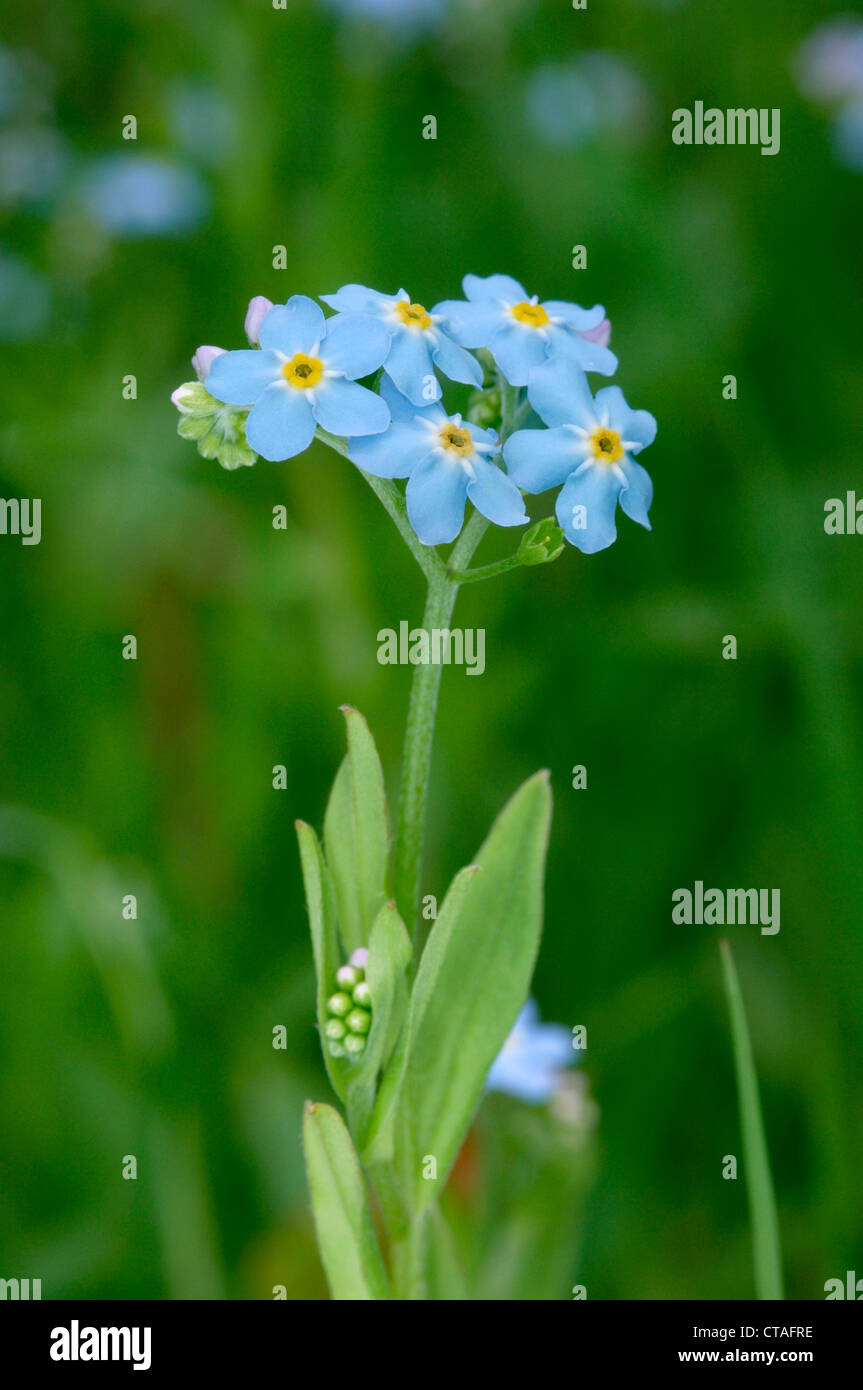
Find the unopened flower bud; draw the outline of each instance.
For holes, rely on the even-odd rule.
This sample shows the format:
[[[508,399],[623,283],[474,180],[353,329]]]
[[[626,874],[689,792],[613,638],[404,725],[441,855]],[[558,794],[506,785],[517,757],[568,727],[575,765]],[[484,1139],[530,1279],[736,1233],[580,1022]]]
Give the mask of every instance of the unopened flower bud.
[[[327,1038],[339,1041],[344,1038],[347,1031],[345,1024],[340,1019],[334,1018],[328,1021],[325,1027],[325,1034]]]
[[[353,1000],[355,1004],[365,1008],[369,1007],[371,1003],[371,994],[369,986],[366,981],[361,981],[354,989],[352,993]]]
[[[593,342],[603,347],[607,347],[610,341],[611,333],[611,324],[609,319],[605,318],[594,328],[579,333],[579,336],[588,341]]]
[[[345,1048],[341,1042],[332,1039],[328,1039],[326,1045],[327,1053],[334,1058],[343,1058],[347,1056]]]
[[[349,995],[340,992],[335,994],[328,999],[327,1004],[327,1011],[343,1019],[350,1012],[353,1006],[353,1002]]]
[[[224,354],[226,350],[213,346],[205,345],[198,348],[191,361],[199,381],[204,382],[215,359]]]
[[[345,990],[351,990],[360,982],[361,975],[352,965],[348,964],[339,968],[336,973],[336,980],[339,986]]]
[[[359,970],[364,972],[366,968],[368,959],[368,949],[364,947],[356,949],[352,954],[348,963]]]
[[[366,1044],[366,1037],[349,1032],[341,1045],[349,1056],[357,1057],[365,1050]]]
[[[358,1008],[354,1008],[347,1016],[345,1021],[350,1032],[356,1034],[364,1035],[368,1033],[371,1025],[371,1017],[369,1013],[362,1009]]]
[[[260,328],[264,318],[273,306],[273,302],[263,296],[255,296],[250,301],[246,315],[244,327],[247,338],[252,347],[257,347],[259,343]]]

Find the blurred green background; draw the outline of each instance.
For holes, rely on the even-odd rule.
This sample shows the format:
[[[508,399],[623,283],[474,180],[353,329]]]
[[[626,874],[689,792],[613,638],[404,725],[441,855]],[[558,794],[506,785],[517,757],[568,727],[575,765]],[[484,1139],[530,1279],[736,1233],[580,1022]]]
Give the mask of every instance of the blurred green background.
[[[584,1071],[600,1111],[593,1182],[571,1271],[593,1298],[742,1298],[753,1292],[744,1181],[722,1181],[722,1155],[741,1154],[730,1044],[714,929],[671,924],[671,891],[685,885],[780,888],[782,932],[731,929],[751,1024],[777,1188],[790,1298],[822,1298],[824,1281],[861,1266],[862,1008],[861,730],[863,539],[824,535],[823,502],[854,487],[860,475],[861,174],[835,159],[830,106],[804,96],[794,74],[799,45],[833,9],[816,3],[619,0],[575,12],[566,0],[462,0],[401,9],[402,25],[350,14],[359,4],[192,0],[52,0],[4,15],[0,78],[0,336],[4,398],[0,496],[43,498],[42,544],[1,536],[2,656],[0,1276],[42,1277],[44,1297],[266,1298],[325,1297],[308,1215],[298,1129],[303,1098],[329,1098],[312,1019],[312,966],[293,831],[296,815],[319,825],[344,738],[339,703],[356,704],[371,722],[394,792],[410,670],[377,665],[377,630],[420,617],[423,595],[414,563],[355,469],[319,446],[293,462],[226,473],[178,438],[170,397],[200,342],[238,348],[248,298],[326,292],[354,280],[431,303],[459,295],[462,274],[507,271],[540,296],[606,304],[626,397],[658,416],[652,535],[621,518],[614,548],[462,591],[456,622],[488,630],[485,678],[445,671],[433,781],[426,891],[441,893],[516,785],[540,765],[551,768],[556,802],[548,875],[546,934],[533,989],[545,1018],[589,1027]],[[694,103],[782,108],[782,152],[672,145],[671,110]],[[510,538],[497,532],[477,558],[506,554]],[[138,662],[121,660],[123,635],[137,635]],[[571,789],[572,765],[588,766],[588,790]],[[138,894],[138,921],[122,920],[125,893]],[[137,116],[138,142],[120,139],[124,115]],[[572,245],[588,246],[588,269],[572,270]],[[738,400],[722,400],[724,374],[738,376]],[[138,1181],[120,1177],[125,1154],[138,1157]],[[737,635],[738,660],[721,659],[724,635]],[[424,115],[438,117],[438,140],[421,139]],[[289,530],[271,528],[275,505],[288,507]],[[272,789],[273,765],[287,766],[287,790]],[[480,1124],[472,1180],[484,1183]],[[271,1047],[276,1024],[288,1028],[288,1051]],[[287,246],[288,270],[271,268],[277,244]],[[125,375],[137,376],[137,400],[122,399]]]

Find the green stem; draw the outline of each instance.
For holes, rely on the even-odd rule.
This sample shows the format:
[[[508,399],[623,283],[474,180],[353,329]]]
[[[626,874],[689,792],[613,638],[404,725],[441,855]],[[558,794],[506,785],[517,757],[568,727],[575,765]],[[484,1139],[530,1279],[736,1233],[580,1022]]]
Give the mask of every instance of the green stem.
[[[729,1007],[741,1122],[743,1156],[751,1217],[756,1295],[759,1300],[781,1300],[784,1296],[778,1221],[756,1073],[743,1001],[736,970],[728,942],[723,940],[720,944],[724,981]]]
[[[472,583],[491,578],[521,566],[521,561],[514,555],[500,561],[465,571],[455,571],[449,567],[448,573],[460,584]]]
[[[418,939],[418,921],[428,785],[438,697],[442,672],[442,664],[429,662],[415,666],[411,690],[404,746],[394,876],[395,898],[416,944]],[[434,553],[439,569],[430,575],[427,599],[422,625],[424,631],[449,628],[460,583]],[[467,565],[490,524],[479,512],[474,512],[453,549],[450,562],[458,570]]]
[[[395,896],[405,922],[416,938],[420,890],[427,793],[438,696],[442,671],[442,664],[429,662],[414,667],[404,745],[394,877]],[[431,577],[422,624],[424,631],[449,628],[459,587],[458,583],[445,574],[441,577]]]

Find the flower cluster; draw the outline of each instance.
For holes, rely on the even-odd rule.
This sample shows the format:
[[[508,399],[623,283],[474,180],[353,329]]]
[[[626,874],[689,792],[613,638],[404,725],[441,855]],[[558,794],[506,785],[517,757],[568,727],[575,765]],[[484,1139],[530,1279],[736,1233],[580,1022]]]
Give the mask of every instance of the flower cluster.
[[[336,991],[327,1001],[328,1020],[324,1029],[326,1050],[333,1058],[357,1058],[364,1052],[372,1020],[372,1004],[369,986],[365,978],[367,951],[362,947],[351,955],[350,961],[336,972]]]
[[[618,363],[609,346],[611,327],[601,304],[589,309],[561,301],[541,301],[510,276],[464,277],[464,300],[446,300],[429,309],[402,290],[391,296],[354,283],[320,298],[333,312],[328,318],[314,299],[298,294],[279,306],[262,297],[253,298],[245,321],[249,349],[200,348],[193,359],[199,382],[180,386],[172,398],[181,411],[180,434],[197,440],[200,451],[230,468],[262,458],[276,462],[302,454],[316,436],[335,446],[365,473],[385,480],[406,479],[404,499],[410,523],[424,546],[453,542],[462,529],[467,501],[490,522],[505,528],[529,523],[522,495],[559,489],[554,510],[566,539],[586,554],[606,548],[616,539],[616,507],[648,530],[652,483],[634,456],[653,441],[657,425],[650,413],[631,409],[617,386],[591,392],[586,373],[612,376]],[[463,411],[451,413],[444,404],[442,378],[472,391]],[[533,563],[558,553],[550,548]]]

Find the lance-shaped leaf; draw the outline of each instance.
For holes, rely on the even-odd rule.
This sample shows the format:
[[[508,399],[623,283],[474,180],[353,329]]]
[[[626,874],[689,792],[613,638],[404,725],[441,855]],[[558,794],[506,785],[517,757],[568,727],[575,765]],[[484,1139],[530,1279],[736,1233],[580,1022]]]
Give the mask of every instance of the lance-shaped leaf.
[[[329,1106],[308,1102],[304,1111],[303,1134],[307,1172],[319,1249],[332,1296],[336,1300],[388,1300],[392,1296],[383,1260],[375,1233],[360,1165],[349,1134],[338,1113]]]
[[[347,723],[348,753],[336,776],[325,817],[324,842],[327,863],[333,880],[341,937],[347,956],[359,947],[368,945],[371,928],[377,914],[384,903],[389,836],[388,820],[382,768],[373,739],[363,716],[348,706],[342,708]]]
[[[541,934],[544,866],[551,812],[551,795],[547,773],[541,772],[526,782],[505,806],[476,858],[474,871],[465,870],[455,878],[428,939],[412,993],[405,1070],[398,1101],[412,1140],[407,1177],[419,1209],[440,1191],[482,1095],[485,1079],[527,996]],[[436,1160],[437,1181],[422,1178],[423,1162],[430,1156]]]
[[[357,1060],[349,1064],[347,1079],[347,1103],[351,1127],[362,1149],[364,1135],[372,1110],[379,1071],[386,1063],[404,1023],[407,1005],[406,969],[412,953],[410,939],[394,902],[390,901],[382,907],[375,920],[369,940],[366,976],[371,998],[372,1022],[365,1050]]]
[[[317,837],[313,829],[301,820],[296,823],[316,973],[317,1017],[328,1075],[337,1094],[344,1100],[349,1067],[345,1062],[330,1057],[324,1044],[324,1029],[328,1018],[326,1002],[333,990],[336,971],[342,962],[337,929],[332,886]]]

